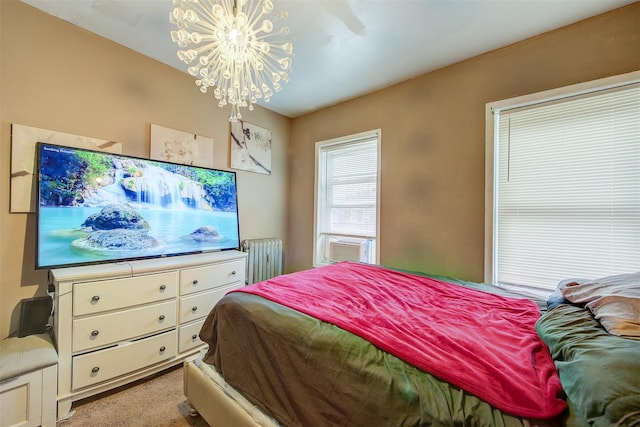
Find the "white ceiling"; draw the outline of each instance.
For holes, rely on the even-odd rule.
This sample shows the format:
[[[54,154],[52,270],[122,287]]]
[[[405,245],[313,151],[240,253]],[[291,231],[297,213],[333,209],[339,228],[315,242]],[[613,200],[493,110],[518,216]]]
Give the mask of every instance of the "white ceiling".
[[[632,3],[638,0],[274,0],[276,11],[286,10],[289,16],[285,23],[290,27],[294,45],[294,59],[290,80],[264,107],[290,117],[294,117],[374,91],[459,61],[490,51],[559,27]],[[171,41],[169,15],[173,7],[171,0],[21,0],[26,3],[161,62],[186,72],[186,65],[176,57],[177,46]]]

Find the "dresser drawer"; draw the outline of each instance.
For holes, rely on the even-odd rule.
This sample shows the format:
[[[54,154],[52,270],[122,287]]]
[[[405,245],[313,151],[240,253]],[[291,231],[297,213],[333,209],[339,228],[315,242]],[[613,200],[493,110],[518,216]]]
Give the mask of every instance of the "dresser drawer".
[[[177,297],[177,271],[163,273],[94,282],[77,283],[73,284],[73,315],[77,316],[124,308],[147,303],[169,299]]]
[[[244,282],[238,282],[219,287],[214,289],[180,298],[179,319],[179,323],[182,324],[202,318],[209,314],[209,313],[214,306],[225,294],[231,290],[239,288],[243,286]]]
[[[97,315],[73,320],[73,352],[77,352],[128,340],[175,327],[177,314],[177,300],[168,301],[121,311]]]
[[[244,284],[245,268],[245,258],[236,260],[203,267],[185,269],[180,272],[180,294],[185,295],[240,281]]]
[[[184,325],[179,328],[178,337],[178,351],[181,353],[202,345],[205,344],[199,337],[199,333],[201,329],[205,319],[203,319],[195,322]]]
[[[177,352],[177,331],[174,330],[140,340],[126,343],[110,348],[73,357],[72,380],[72,389],[75,390],[114,378],[154,364],[176,356]]]

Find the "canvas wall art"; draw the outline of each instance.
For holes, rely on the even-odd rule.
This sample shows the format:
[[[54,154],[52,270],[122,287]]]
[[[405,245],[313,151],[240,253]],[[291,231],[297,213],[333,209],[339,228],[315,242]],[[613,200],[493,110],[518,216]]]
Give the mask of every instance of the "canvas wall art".
[[[45,142],[65,146],[83,148],[114,153],[122,153],[122,144],[116,142],[55,131],[17,124],[13,123],[11,129],[11,180],[10,213],[30,213],[36,211],[36,197],[37,186],[35,164],[36,166],[36,142]]]
[[[213,165],[213,139],[206,137],[173,129],[154,124],[151,124],[150,147],[150,158],[152,159],[184,164],[211,168]]]
[[[231,124],[231,133],[230,168],[266,174],[271,174],[271,150],[272,140],[270,131],[255,125],[242,121],[238,121]]]

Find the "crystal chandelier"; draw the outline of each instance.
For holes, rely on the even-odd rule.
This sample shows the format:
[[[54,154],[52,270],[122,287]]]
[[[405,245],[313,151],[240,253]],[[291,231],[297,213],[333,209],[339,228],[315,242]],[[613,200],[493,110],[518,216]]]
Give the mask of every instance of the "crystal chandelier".
[[[273,4],[272,0],[173,0],[174,7],[169,20],[179,29],[171,31],[171,39],[182,49],[177,52],[179,59],[189,65],[188,72],[196,78],[196,84],[204,94],[213,86],[213,92],[220,108],[231,104],[230,122],[242,119],[240,108],[245,107],[252,111],[256,102],[261,99],[268,103],[273,93],[281,91],[281,84],[288,81],[288,73],[291,68],[293,52],[292,42],[286,39],[289,33],[288,27],[284,26],[278,31],[274,31],[274,19],[286,19],[287,12],[274,13],[272,19]]]

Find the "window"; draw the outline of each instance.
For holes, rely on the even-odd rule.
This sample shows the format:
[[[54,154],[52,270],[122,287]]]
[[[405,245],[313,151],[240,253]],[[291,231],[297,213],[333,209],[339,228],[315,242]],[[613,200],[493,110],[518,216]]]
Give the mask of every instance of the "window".
[[[561,280],[575,277],[594,278],[640,270],[640,85],[637,72],[634,79],[608,84],[606,88],[592,88],[577,94],[574,87],[549,99],[549,93],[540,94],[543,99],[514,100],[490,107],[493,111],[493,157],[493,188],[487,200],[491,203],[492,223],[487,225],[489,248],[486,280],[504,287],[553,290]]]
[[[316,188],[314,250],[314,266],[322,265],[340,261],[358,261],[368,263],[377,263],[378,259],[379,177],[380,131],[376,130],[346,137],[316,143]]]

